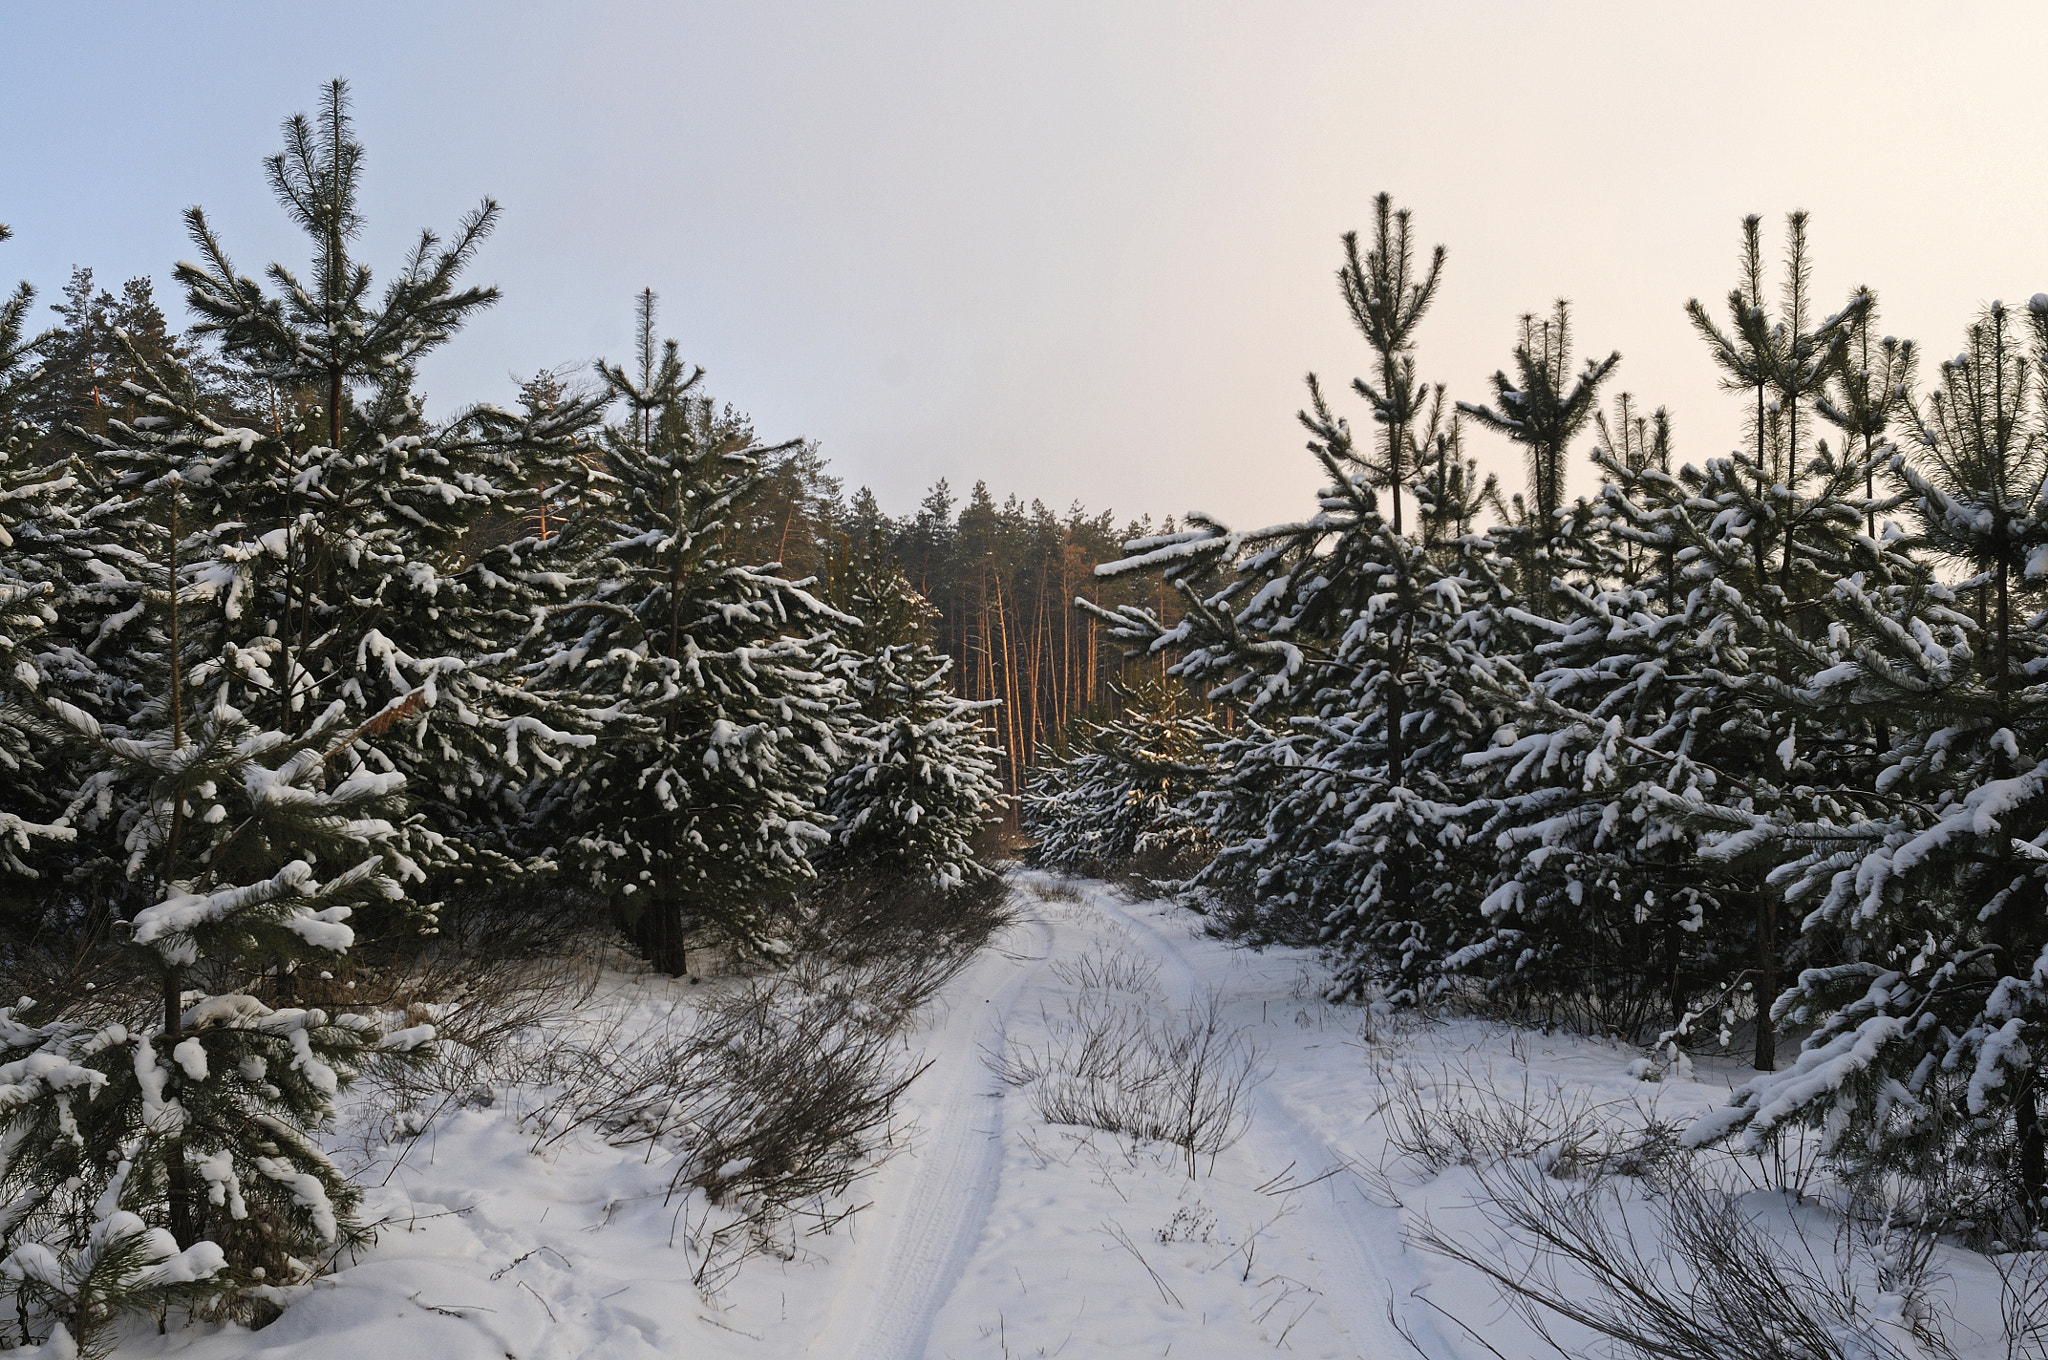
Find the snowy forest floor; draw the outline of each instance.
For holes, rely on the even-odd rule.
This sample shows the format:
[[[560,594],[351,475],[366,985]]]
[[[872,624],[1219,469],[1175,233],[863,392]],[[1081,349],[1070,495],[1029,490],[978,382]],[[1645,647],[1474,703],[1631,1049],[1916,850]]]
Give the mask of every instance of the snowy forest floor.
[[[1022,1357],[1395,1357],[1423,1351],[1446,1360],[1553,1355],[1477,1272],[1415,1245],[1426,1225],[1491,1242],[1480,1180],[1506,1166],[1613,1172],[1615,1221],[1646,1229],[1636,1163],[1674,1155],[1668,1131],[1725,1099],[1739,1066],[1647,1082],[1628,1046],[1465,1019],[1429,1021],[1323,1002],[1321,965],[1306,951],[1236,949],[1201,934],[1196,918],[1092,884],[1019,873],[1019,919],[947,987],[905,1038],[905,1062],[929,1062],[901,1105],[901,1150],[838,1202],[786,1228],[781,1253],[756,1256],[709,1293],[690,1283],[719,1214],[698,1193],[671,1198],[667,1157],[579,1132],[537,1151],[530,1115],[546,1094],[514,1084],[466,1093],[398,1140],[366,1094],[332,1142],[369,1188],[366,1217],[382,1222],[374,1247],[296,1295],[270,1327],[133,1328],[119,1353],[207,1360],[355,1356],[384,1360],[565,1360],[569,1357],[846,1357],[850,1360],[1018,1360]],[[1189,1172],[1181,1148],[1042,1120],[1029,1088],[1004,1083],[990,1059],[1055,1043],[1063,1018],[1087,990],[1114,990],[1159,1015],[1220,999],[1222,1017],[1261,1052],[1246,1136]],[[1812,1168],[1711,1153],[1720,1183],[1750,1186],[1743,1209],[1817,1260],[1858,1270],[1873,1310],[1929,1308],[1961,1355],[2003,1355],[1997,1280],[1979,1256],[1943,1248],[1916,1270],[1925,1295],[1916,1303],[1880,1243],[1860,1251]],[[653,1031],[715,988],[620,971],[573,1023]],[[1590,1336],[1563,1327],[1558,1338],[1573,1353],[1594,1353]]]

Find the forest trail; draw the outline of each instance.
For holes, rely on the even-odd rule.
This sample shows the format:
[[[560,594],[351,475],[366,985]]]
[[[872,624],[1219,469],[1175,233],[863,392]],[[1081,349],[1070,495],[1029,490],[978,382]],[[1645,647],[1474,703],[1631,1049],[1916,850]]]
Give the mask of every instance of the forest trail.
[[[1627,1045],[1470,1019],[1379,1016],[1325,1001],[1327,970],[1305,949],[1241,949],[1204,934],[1202,918],[1162,902],[1133,901],[1107,883],[1015,873],[1017,920],[946,987],[903,1039],[903,1061],[925,1067],[900,1104],[903,1138],[894,1157],[706,1291],[692,1282],[706,1262],[707,1205],[671,1194],[672,1156],[588,1133],[536,1148],[528,1087],[491,1088],[443,1111],[419,1137],[387,1144],[375,1109],[335,1147],[365,1166],[366,1217],[382,1226],[374,1244],[334,1273],[293,1291],[283,1317],[257,1332],[222,1323],[158,1335],[147,1317],[130,1327],[120,1354],[174,1360],[321,1360],[351,1354],[398,1360],[1036,1360],[1237,1360],[1274,1350],[1300,1360],[1389,1360],[1414,1353],[1390,1312],[1430,1356],[1471,1360],[1551,1354],[1477,1272],[1404,1246],[1417,1218],[1494,1241],[1473,1170],[1419,1160],[1400,1120],[1401,1092],[1432,1101],[1496,1102],[1542,1121],[1589,1109],[1679,1124],[1724,1104],[1731,1076],[1712,1071],[1645,1084]],[[1154,1022],[1207,1012],[1212,998],[1226,1030],[1257,1046],[1265,1079],[1250,1090],[1244,1137],[1190,1168],[1180,1147],[1047,1120],[1038,1085],[1006,1085],[990,1059],[1056,1049],[1105,1003]],[[569,1023],[588,1031],[659,1034],[698,995],[672,978],[623,973]],[[1997,1279],[1962,1253],[1942,1258],[1969,1291],[1956,1316],[1996,1313]],[[1783,1197],[1762,1191],[1761,1207],[1782,1213]]]
[[[872,1221],[860,1226],[828,1320],[807,1354],[851,1360],[904,1360],[923,1355],[934,1319],[954,1288],[977,1244],[999,1181],[1006,1089],[984,1061],[984,1053],[1003,1044],[1008,1017],[1044,965],[1055,934],[1039,914],[1028,911],[994,948],[988,949],[949,988],[923,1056],[930,1065],[911,1091],[912,1112],[927,1129],[911,1154],[901,1156],[870,1183]]]
[[[1247,1137],[1190,1180],[1177,1151],[1042,1122],[1026,1092],[1003,1085],[987,1061],[1011,1035],[1036,1035],[1073,995],[1070,960],[1113,955],[1154,978],[1153,1005],[1177,1012],[1220,992],[1227,1012],[1257,1032],[1276,992],[1302,1000],[1258,960],[1117,897],[1106,884],[1070,883],[1019,875],[1020,922],[950,987],[921,1041],[931,1066],[911,1091],[911,1112],[925,1131],[864,1193],[873,1200],[849,1257],[835,1262],[836,1296],[805,1354],[851,1360],[966,1360],[966,1356],[1239,1355],[1247,1344],[1331,1357],[1398,1355],[1408,1350],[1386,1317],[1394,1277],[1383,1258],[1400,1255],[1396,1215],[1363,1199],[1348,1171],[1296,1190],[1346,1159],[1268,1083],[1258,1088]]]
[[[1361,1357],[1408,1354],[1407,1342],[1394,1329],[1386,1307],[1394,1272],[1384,1257],[1402,1251],[1397,1211],[1369,1202],[1348,1167],[1349,1157],[1309,1120],[1299,1116],[1269,1081],[1254,1090],[1254,1114],[1244,1139],[1257,1167],[1301,1185],[1335,1169],[1341,1169],[1299,1192],[1299,1211],[1289,1227],[1295,1240],[1315,1262],[1322,1300]],[[1202,974],[1188,953],[1194,942],[1188,931],[1160,921],[1158,902],[1143,912],[1117,900],[1100,884],[1088,896],[1097,910],[1130,929],[1162,964],[1180,1006],[1197,1005],[1204,989]],[[1205,947],[1211,951],[1223,947],[1210,940]]]

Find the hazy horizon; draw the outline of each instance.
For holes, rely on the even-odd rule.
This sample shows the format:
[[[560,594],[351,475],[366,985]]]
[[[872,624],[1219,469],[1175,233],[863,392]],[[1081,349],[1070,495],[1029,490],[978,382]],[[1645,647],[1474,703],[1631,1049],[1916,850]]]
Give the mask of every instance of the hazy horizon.
[[[2048,189],[2022,169],[2048,121],[2002,64],[2048,30],[2039,9],[2012,5],[1933,13],[1901,5],[1511,8],[1485,5],[876,5],[609,6],[597,20],[569,5],[359,6],[343,25],[252,5],[16,10],[0,21],[0,213],[17,235],[0,248],[0,283],[28,277],[51,302],[75,263],[107,285],[147,272],[175,317],[170,265],[189,252],[177,214],[203,204],[244,272],[305,258],[261,175],[285,115],[312,108],[322,81],[349,78],[368,159],[365,257],[384,278],[422,225],[444,230],[485,194],[506,211],[471,276],[507,296],[424,368],[434,406],[508,398],[520,376],[626,352],[633,294],[661,293],[664,328],[769,438],[816,438],[838,474],[901,514],[937,479],[1130,516],[1204,510],[1239,525],[1296,517],[1318,479],[1293,419],[1309,369],[1342,390],[1365,363],[1333,285],[1342,231],[1369,228],[1372,196],[1385,188],[1450,255],[1440,299],[1420,330],[1419,371],[1465,400],[1485,400],[1523,314],[1570,296],[1582,354],[1624,353],[1609,391],[1672,409],[1681,459],[1718,455],[1740,438],[1742,401],[1724,393],[1681,308],[1694,295],[1716,307],[1734,281],[1739,219],[1763,213],[1775,264],[1786,211],[1807,208],[1823,306],[1864,282],[1879,291],[1883,328],[1944,356],[1983,303],[2048,289],[2038,221]],[[1502,441],[1474,432],[1469,448],[1514,488],[1522,473]],[[1571,487],[1591,487],[1580,441]]]

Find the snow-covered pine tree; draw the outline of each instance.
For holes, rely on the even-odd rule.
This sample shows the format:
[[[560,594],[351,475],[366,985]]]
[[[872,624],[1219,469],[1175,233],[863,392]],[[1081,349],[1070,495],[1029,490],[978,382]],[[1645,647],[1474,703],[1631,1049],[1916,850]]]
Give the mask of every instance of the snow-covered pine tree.
[[[37,427],[26,419],[27,400],[40,376],[41,364],[32,362],[41,340],[27,334],[27,317],[35,294],[25,281],[0,306],[0,904],[13,905],[16,889],[38,873],[30,862],[35,846],[71,839],[70,829],[52,824],[62,812],[61,776],[48,769],[49,747],[35,735],[42,722],[43,674],[37,663],[38,652],[59,621],[56,605],[62,569],[54,557],[56,533],[77,482],[65,465],[48,466]],[[12,234],[0,223],[0,242]]]
[[[593,890],[613,904],[659,968],[681,974],[693,938],[717,939],[746,951],[773,947],[764,932],[766,898],[812,877],[811,854],[830,839],[821,806],[849,727],[836,631],[856,623],[780,573],[778,563],[746,565],[729,557],[723,529],[755,485],[765,447],[744,417],[700,394],[701,368],[686,372],[673,343],[657,340],[652,290],[639,299],[637,371],[601,370],[628,411],[604,432],[605,482],[563,525],[556,556],[571,579],[569,601],[551,610],[523,672],[530,691],[576,706],[605,727],[599,745],[564,775],[544,777],[528,793],[537,831],[566,852]]]
[[[1042,753],[1022,801],[1022,827],[1031,840],[1030,862],[1062,873],[1106,877],[1136,871],[1155,878],[1182,878],[1208,860],[1209,838],[1203,801],[1217,780],[1216,753],[1228,739],[1185,685],[1139,671],[1136,680],[1112,685],[1119,712],[1100,720],[1077,718],[1054,748]]]
[[[1455,411],[1447,422],[1433,419],[1430,423],[1434,433],[1418,462],[1420,468],[1408,487],[1416,502],[1423,547],[1431,550],[1471,533],[1479,515],[1489,509],[1504,516],[1509,512],[1500,494],[1497,478],[1493,474],[1480,475],[1476,459],[1465,455],[1462,419]]]
[[[1869,301],[1852,316],[1843,363],[1833,372],[1828,386],[1815,398],[1816,413],[1841,430],[1846,449],[1862,458],[1866,471],[1865,491],[1873,506],[1866,518],[1866,533],[1876,538],[1877,474],[1886,461],[1879,452],[1910,405],[1920,356],[1914,341],[1877,335],[1877,295],[1866,289]]]
[[[1669,476],[1673,443],[1671,416],[1661,405],[1646,416],[1637,406],[1632,393],[1623,391],[1615,401],[1615,418],[1610,424],[1606,412],[1596,412],[1595,421],[1598,437],[1593,458],[1599,464],[1603,450],[1619,465],[1623,477],[1639,475],[1651,469]],[[1609,564],[1611,572],[1624,583],[1634,584],[1652,570],[1658,571],[1667,599],[1674,597],[1675,565],[1668,550],[1653,550],[1630,535],[1622,535],[1618,541],[1620,557]]]
[[[76,1341],[123,1309],[153,1306],[173,1292],[307,1278],[355,1233],[357,1194],[313,1138],[368,1049],[410,1051],[432,1036],[427,1027],[386,1033],[366,1017],[333,1009],[345,986],[329,979],[354,938],[347,918],[362,904],[401,905],[423,874],[403,851],[403,775],[366,768],[358,752],[418,704],[401,698],[360,724],[337,698],[293,734],[259,726],[249,715],[270,708],[270,674],[246,663],[232,627],[243,525],[194,520],[185,504],[180,439],[202,448],[218,436],[188,427],[163,435],[164,474],[130,483],[122,523],[135,535],[127,561],[137,592],[118,704],[108,722],[50,695],[49,716],[86,752],[92,771],[72,811],[82,829],[117,844],[141,909],[118,925],[136,974],[137,1010],[81,1014],[23,999],[0,1026],[0,1118],[10,1155],[0,1167],[0,1218],[11,1254],[0,1275],[27,1316],[41,1308]]]
[[[171,1306],[190,1307],[221,1292],[224,1261],[218,1244],[203,1240],[181,1250],[166,1229],[149,1227],[138,1215],[117,1207],[131,1163],[121,1163],[78,1249],[60,1252],[40,1241],[21,1243],[0,1260],[0,1294],[13,1295],[24,1350],[12,1352],[39,1360],[101,1360],[112,1353],[112,1326],[123,1313],[164,1315]],[[62,1078],[93,1071],[67,1064],[73,1052],[42,1047],[30,1055]],[[0,1018],[0,1030],[12,1030],[12,1019]]]
[[[1171,673],[1210,684],[1209,698],[1241,703],[1252,726],[1226,754],[1212,821],[1218,856],[1196,879],[1197,889],[1249,900],[1284,933],[1311,923],[1340,959],[1337,994],[1356,996],[1376,982],[1413,996],[1469,931],[1474,865],[1459,816],[1468,792],[1461,758],[1500,725],[1478,694],[1479,678],[1515,651],[1500,648],[1503,593],[1489,540],[1471,535],[1421,537],[1404,532],[1402,504],[1416,483],[1432,483],[1428,461],[1452,451],[1442,388],[1431,391],[1416,377],[1412,336],[1438,285],[1444,252],[1437,247],[1426,272],[1417,271],[1408,215],[1379,196],[1373,245],[1361,256],[1356,235],[1347,235],[1339,282],[1351,316],[1374,352],[1376,383],[1353,381],[1385,435],[1374,448],[1361,448],[1310,377],[1309,448],[1331,478],[1313,518],[1240,534],[1197,514],[1182,532],[1130,542],[1125,559],[1097,568],[1103,576],[1158,569],[1183,598],[1187,613],[1174,627],[1140,606],[1103,613],[1115,636],[1181,655]]]
[[[1722,903],[1740,889],[1701,870],[1693,855],[1697,837],[1661,807],[1653,788],[1682,794],[1717,780],[1710,762],[1721,753],[1699,685],[1689,677],[1695,664],[1686,612],[1693,593],[1681,570],[1691,486],[1670,470],[1670,427],[1664,411],[1640,417],[1625,393],[1592,456],[1604,479],[1597,497],[1578,505],[1550,547],[1556,582],[1542,611],[1516,606],[1507,611],[1531,639],[1526,684],[1497,695],[1507,720],[1489,747],[1466,758],[1483,783],[1487,811],[1478,832],[1499,854],[1482,908],[1483,930],[1448,966],[1478,975],[1529,1005],[1571,1005],[1604,1027],[1633,1033],[1662,1019],[1678,1024],[1702,985],[1718,985],[1741,950],[1706,927],[1724,922]]]
[[[2048,419],[2035,369],[2048,355],[2048,295],[2033,299],[2034,355],[2026,355],[2016,316],[1996,302],[1970,330],[1964,351],[1944,363],[1925,409],[1908,408],[1911,446],[1892,460],[1927,547],[1976,571],[1953,587],[1925,578],[1914,592],[1882,591],[1855,577],[1842,583],[1831,601],[1837,626],[1854,640],[1842,663],[1815,684],[1812,704],[1883,714],[1897,733],[1871,799],[1797,816],[1755,817],[1732,837],[1788,846],[1778,872],[1788,903],[1810,904],[1800,938],[1809,964],[1776,1004],[1780,1017],[1813,1028],[1791,1068],[1755,1078],[1688,1136],[1700,1143],[1735,1132],[1760,1145],[1790,1122],[1819,1125],[1837,1157],[1932,1178],[1977,1173],[1990,1193],[1971,1196],[2033,1229],[2048,1221],[2048,1134],[2043,1115],[2048,997],[2041,980],[2048,944],[2048,699],[2039,682],[2048,669],[2041,619],[2014,606],[2037,593],[2048,553]]]
[[[997,773],[1000,752],[989,743],[985,715],[994,703],[962,700],[950,688],[951,659],[936,652],[928,638],[932,608],[910,585],[878,536],[872,534],[851,551],[832,592],[836,603],[860,623],[841,630],[847,692],[855,708],[852,734],[842,742],[845,761],[832,778],[824,806],[833,823],[831,844],[818,854],[820,873],[865,872],[916,880],[948,891],[982,879],[990,872],[975,859],[973,841],[993,824],[1007,801]]]
[[[1871,509],[1865,490],[1868,456],[1812,443],[1815,402],[1843,367],[1854,322],[1874,303],[1868,290],[1858,289],[1839,313],[1818,319],[1812,296],[1806,213],[1794,212],[1787,218],[1787,251],[1779,314],[1766,306],[1759,217],[1744,219],[1740,282],[1729,294],[1730,329],[1724,332],[1696,299],[1687,312],[1722,370],[1724,388],[1753,393],[1752,448],[1682,474],[1696,500],[1683,514],[1685,574],[1695,584],[1686,608],[1700,716],[1730,741],[1719,763],[1718,793],[1699,786],[1683,797],[1698,828],[1713,824],[1706,809],[1765,809],[1805,788],[1866,789],[1875,767],[1875,730],[1846,714],[1846,725],[1801,732],[1787,697],[1837,661],[1823,603],[1839,581],[1860,569],[1879,574],[1915,570],[1862,532]],[[1715,863],[1747,879],[1753,912],[1753,966],[1743,984],[1755,996],[1755,1064],[1764,1071],[1777,1064],[1770,1000],[1780,992],[1785,933],[1779,889],[1767,881],[1768,857],[1721,855]]]
[[[247,408],[222,419],[125,336],[128,355],[145,376],[130,390],[154,410],[144,422],[112,421],[93,458],[147,479],[178,472],[192,523],[239,525],[240,546],[218,558],[236,664],[264,673],[267,694],[251,698],[250,721],[298,736],[336,700],[354,727],[404,701],[407,715],[359,741],[348,757],[374,770],[403,772],[423,821],[409,851],[428,870],[474,865],[505,837],[511,792],[535,766],[556,764],[589,734],[569,732],[508,674],[508,651],[542,605],[560,597],[554,576],[530,569],[518,544],[475,555],[467,532],[492,510],[530,508],[535,492],[570,468],[606,398],[593,394],[514,412],[484,405],[430,421],[415,390],[416,364],[499,295],[459,281],[499,214],[487,199],[446,240],[424,231],[381,296],[372,296],[372,271],[351,253],[359,232],[363,149],[353,131],[345,83],[327,86],[317,117],[294,116],[284,124],[285,149],[266,162],[271,189],[312,248],[309,275],[271,264],[270,288],[238,272],[200,208],[185,214],[200,259],[177,267],[198,333],[215,336],[230,384]],[[166,427],[208,432],[172,446],[159,438]],[[119,628],[96,640],[101,651],[119,646]]]
[[[1883,505],[1868,494],[1873,465],[1888,456],[1868,440],[1842,456],[1810,440],[1810,411],[1825,384],[1843,382],[1843,355],[1872,308],[1866,289],[1838,317],[1812,322],[1803,215],[1792,216],[1784,316],[1767,311],[1757,219],[1744,222],[1743,282],[1731,298],[1732,339],[1695,303],[1692,312],[1733,386],[1757,392],[1753,451],[1670,473],[1667,423],[1619,412],[1620,447],[1597,454],[1606,478],[1600,497],[1574,517],[1573,561],[1550,608],[1516,616],[1541,637],[1511,733],[1473,761],[1494,771],[1494,814],[1486,830],[1503,852],[1486,906],[1493,933],[1459,963],[1526,980],[1536,995],[1567,989],[1622,1004],[1637,1025],[1656,1018],[1650,1002],[1662,991],[1680,1033],[1697,1029],[1696,1003],[1727,1032],[1740,994],[1755,997],[1758,1065],[1772,1064],[1781,936],[1771,859],[1724,832],[1758,810],[1808,808],[1869,785],[1886,735],[1882,717],[1840,706],[1823,713],[1806,700],[1808,686],[1838,661],[1841,635],[1828,627],[1829,596],[1846,576],[1879,595],[1911,588],[1919,569],[1866,531]],[[1602,975],[1626,960],[1625,980]]]

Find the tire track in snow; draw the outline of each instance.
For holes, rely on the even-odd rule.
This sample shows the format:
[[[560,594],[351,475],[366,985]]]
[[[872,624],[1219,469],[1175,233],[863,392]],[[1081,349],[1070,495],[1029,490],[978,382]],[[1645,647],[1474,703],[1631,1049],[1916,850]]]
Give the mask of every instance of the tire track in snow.
[[[1413,1351],[1394,1326],[1386,1310],[1397,1279],[1375,1239],[1398,1245],[1401,1233],[1396,1213],[1365,1198],[1352,1176],[1337,1175],[1299,1191],[1299,1211],[1287,1231],[1316,1263],[1324,1305],[1360,1357],[1401,1356]],[[1245,1137],[1261,1166],[1275,1172],[1292,1163],[1305,1178],[1345,1162],[1344,1155],[1290,1110],[1284,1101],[1262,1084],[1254,1090],[1253,1116]],[[1115,901],[1107,889],[1091,886],[1083,890],[1085,899],[1104,917],[1128,929],[1160,966],[1177,1005],[1192,1005],[1204,986],[1181,943],[1152,921]],[[1400,1273],[1409,1288],[1418,1282],[1406,1268]],[[1418,1330],[1427,1338],[1434,1331],[1425,1323]]]
[[[898,1173],[876,1200],[900,1204],[887,1231],[873,1235],[857,1253],[821,1332],[808,1349],[809,1355],[857,1360],[922,1360],[935,1318],[973,1257],[1000,1181],[1004,1088],[982,1060],[983,1049],[1001,1047],[1007,1018],[1022,989],[1044,964],[1053,929],[1022,893],[1023,916],[1008,949],[990,948],[950,989],[954,1007],[924,1053],[932,1066],[920,1080],[936,1123],[916,1155],[898,1160]]]

